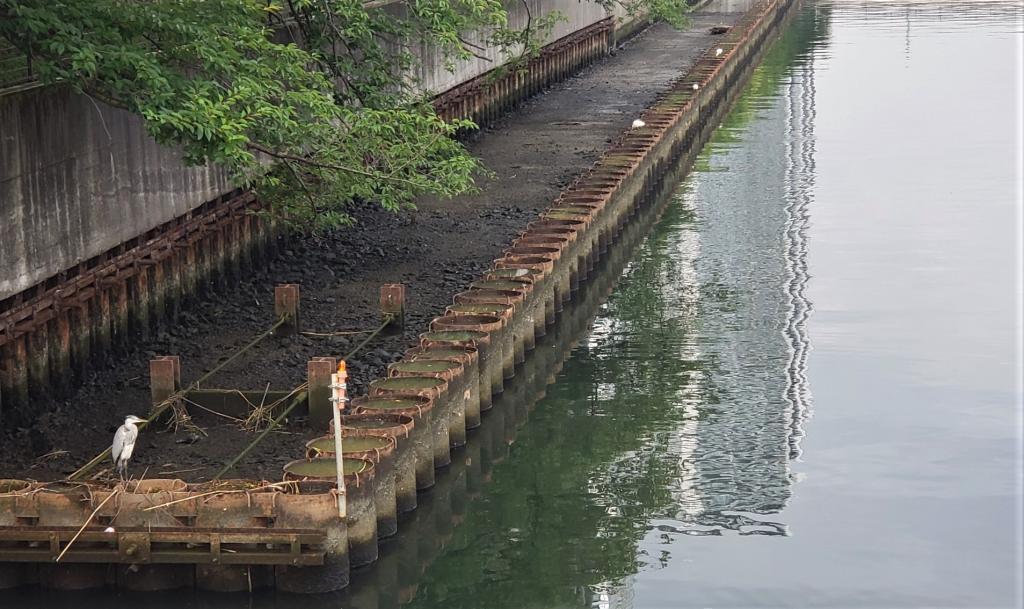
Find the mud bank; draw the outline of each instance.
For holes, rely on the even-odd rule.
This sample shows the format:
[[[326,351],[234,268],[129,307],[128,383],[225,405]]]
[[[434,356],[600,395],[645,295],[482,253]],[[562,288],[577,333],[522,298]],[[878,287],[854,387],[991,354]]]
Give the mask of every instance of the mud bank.
[[[3,438],[0,455],[5,466],[0,476],[42,480],[62,478],[103,449],[125,413],[145,414],[149,407],[148,360],[155,355],[180,354],[186,384],[273,323],[272,290],[277,283],[299,283],[302,287],[302,329],[326,332],[374,328],[379,321],[378,290],[381,283],[404,283],[407,291],[406,330],[376,339],[349,364],[350,386],[357,396],[414,342],[431,318],[499,256],[510,240],[610,143],[674,79],[691,66],[695,57],[715,39],[708,31],[711,26],[736,22],[746,5],[719,12],[714,4],[693,15],[691,27],[681,33],[661,24],[641,34],[614,55],[527,102],[477,138],[469,147],[494,173],[477,194],[448,201],[421,201],[417,212],[394,215],[369,206],[352,211],[360,225],[316,240],[294,239],[281,245],[282,255],[227,296],[203,303],[184,315],[182,323],[108,361],[70,399],[37,403],[38,416],[33,427],[14,430]],[[195,480],[208,479],[251,438],[234,424],[203,424],[207,436],[146,432],[140,439],[133,463],[133,472],[151,477],[173,474]],[[306,363],[312,356],[341,356],[362,339],[358,334],[325,338],[303,336],[265,343],[220,373],[209,386],[257,390],[288,389],[305,381]],[[296,422],[283,432],[272,434],[234,474],[254,478],[279,479],[282,465],[293,459],[300,438],[321,434]]]

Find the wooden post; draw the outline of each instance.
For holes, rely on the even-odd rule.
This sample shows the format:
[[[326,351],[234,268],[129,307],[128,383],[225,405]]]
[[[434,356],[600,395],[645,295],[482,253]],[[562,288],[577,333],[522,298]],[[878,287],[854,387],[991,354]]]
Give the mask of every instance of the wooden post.
[[[3,395],[4,408],[9,416],[14,415],[16,410],[22,409],[22,416],[26,412],[29,401],[28,390],[27,353],[25,335],[15,336],[13,326],[7,328],[8,336],[8,342],[0,348],[0,391]]]
[[[161,356],[150,360],[150,373],[151,401],[154,406],[162,403],[179,390],[181,377],[180,366],[180,358],[176,356]]]
[[[166,306],[166,302],[167,286],[165,272],[165,263],[164,259],[156,259],[152,264],[152,274],[153,282],[151,294],[151,326],[155,328],[161,328],[165,327],[167,313]]]
[[[151,296],[150,275],[148,265],[137,261],[135,265],[134,288],[134,302],[131,308],[131,320],[134,326],[135,337],[146,342],[150,336],[151,320],[150,316]]]
[[[72,338],[72,352],[71,361],[75,371],[73,376],[77,379],[83,379],[91,364],[92,344],[92,337],[97,331],[90,310],[90,302],[87,301],[71,309],[71,316],[70,321],[71,327],[77,329]],[[95,308],[98,304],[98,299],[93,297],[91,306]]]
[[[211,284],[215,292],[222,293],[226,291],[228,283],[228,265],[227,261],[228,251],[223,226],[218,226],[212,232],[210,240],[211,270]]]
[[[286,321],[276,330],[275,335],[281,336],[298,334],[299,330],[299,306],[300,300],[299,285],[295,284],[283,284],[275,287],[275,316],[278,318],[284,317]]]
[[[28,369],[29,387],[30,397],[43,397],[51,394],[49,353],[50,349],[49,333],[50,329],[48,323],[38,325],[26,334],[29,360],[27,361]]]
[[[382,318],[386,320],[390,317],[390,326],[399,329],[404,328],[405,298],[405,286],[402,284],[385,284],[381,286],[380,295],[380,302]]]
[[[327,427],[332,417],[332,401],[331,376],[335,373],[336,361],[334,357],[315,357],[307,363],[308,397],[308,409],[309,425]]]
[[[115,296],[113,310],[113,342],[120,349],[125,349],[130,344],[129,337],[129,319],[130,299],[127,280],[123,279],[109,279],[114,285],[114,290]]]
[[[53,326],[50,332],[50,344],[49,348],[51,377],[51,385],[60,393],[65,393],[75,375],[71,364],[72,340],[71,312],[69,308],[58,305],[56,309],[56,318],[49,323]]]

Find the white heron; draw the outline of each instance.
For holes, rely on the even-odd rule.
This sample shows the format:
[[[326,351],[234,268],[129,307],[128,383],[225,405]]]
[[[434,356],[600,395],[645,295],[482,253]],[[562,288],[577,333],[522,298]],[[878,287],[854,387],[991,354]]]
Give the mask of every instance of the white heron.
[[[115,469],[123,480],[127,472],[127,466],[133,452],[138,432],[137,424],[146,422],[146,420],[132,415],[126,417],[123,425],[119,427],[114,436],[111,448],[111,455],[115,465]]]
[[[716,51],[716,57],[718,57],[722,55],[723,53],[723,49],[721,48],[717,48]]]
[[[632,129],[638,129],[644,127],[646,124],[643,120],[639,119],[635,119],[632,123]]]
[[[699,90],[699,86],[697,83],[693,83],[692,85],[692,89],[695,91]]]

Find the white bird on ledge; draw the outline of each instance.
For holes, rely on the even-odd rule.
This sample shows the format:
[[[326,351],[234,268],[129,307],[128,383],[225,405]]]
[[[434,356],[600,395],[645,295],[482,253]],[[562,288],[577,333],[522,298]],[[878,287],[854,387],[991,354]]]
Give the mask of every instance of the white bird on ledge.
[[[639,119],[635,119],[632,123],[632,129],[638,129],[644,127],[646,124],[643,120]]]
[[[133,452],[138,432],[137,424],[146,422],[146,420],[130,414],[125,420],[123,425],[116,431],[111,448],[111,456],[114,462],[116,471],[124,481],[127,472],[127,466]]]

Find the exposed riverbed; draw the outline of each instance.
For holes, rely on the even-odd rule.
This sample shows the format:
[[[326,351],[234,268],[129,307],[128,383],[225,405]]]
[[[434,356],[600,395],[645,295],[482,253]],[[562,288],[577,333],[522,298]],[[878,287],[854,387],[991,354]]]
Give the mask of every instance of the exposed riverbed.
[[[535,403],[523,389],[490,415],[507,417],[483,427],[490,440],[472,442],[375,565],[364,573],[369,584],[336,598],[183,598],[173,606],[459,609],[749,607],[1009,607],[1020,604],[1020,142],[1022,5],[1014,2],[834,2],[806,1],[752,78],[751,84],[599,308],[545,396]],[[537,381],[560,369],[553,355],[535,375]],[[45,606],[93,606],[57,596]],[[97,608],[132,599],[96,596]]]

